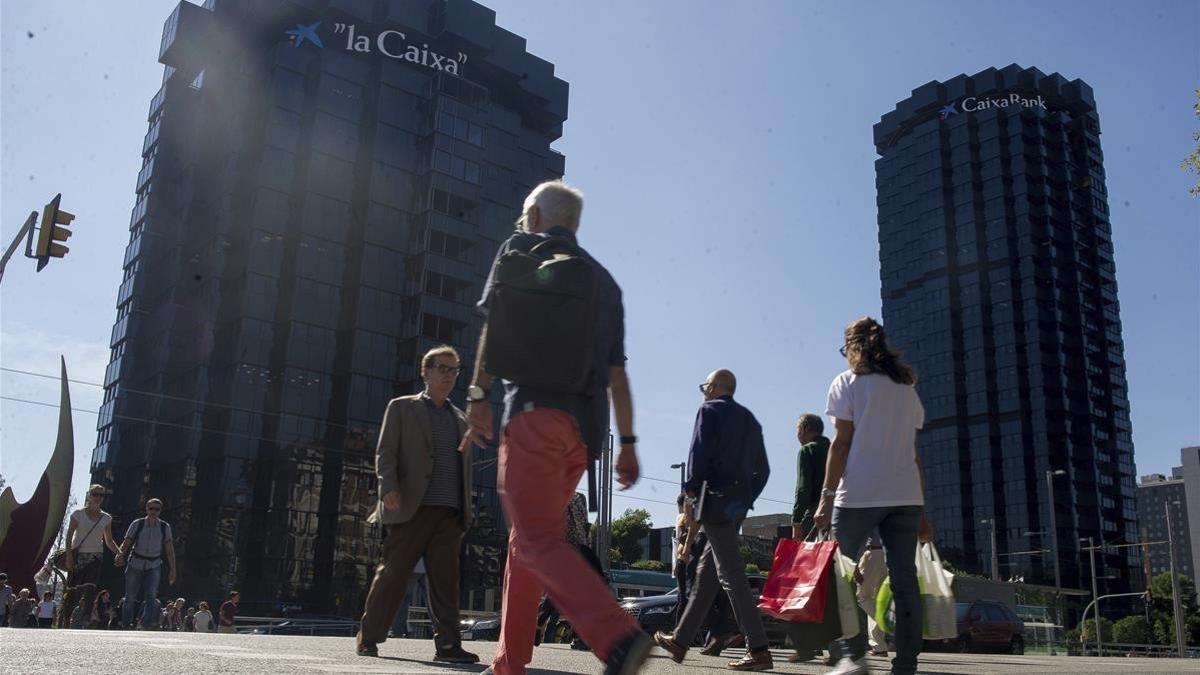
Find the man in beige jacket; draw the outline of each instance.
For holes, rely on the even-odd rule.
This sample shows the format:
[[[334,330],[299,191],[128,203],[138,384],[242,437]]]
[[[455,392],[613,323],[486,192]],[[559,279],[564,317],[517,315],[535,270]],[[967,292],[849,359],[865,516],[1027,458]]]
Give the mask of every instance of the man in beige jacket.
[[[426,353],[421,361],[425,390],[417,395],[396,398],[389,402],[381,428],[376,454],[376,468],[380,500],[369,521],[383,524],[385,535],[381,560],[368,593],[357,639],[357,653],[362,656],[378,656],[378,644],[385,641],[416,563],[424,557],[430,609],[434,623],[435,661],[455,663],[476,663],[479,657],[462,649],[459,632],[460,549],[463,536],[471,520],[471,454],[459,452],[459,445],[467,426],[464,413],[447,399],[461,368],[457,352],[451,346],[439,346]]]

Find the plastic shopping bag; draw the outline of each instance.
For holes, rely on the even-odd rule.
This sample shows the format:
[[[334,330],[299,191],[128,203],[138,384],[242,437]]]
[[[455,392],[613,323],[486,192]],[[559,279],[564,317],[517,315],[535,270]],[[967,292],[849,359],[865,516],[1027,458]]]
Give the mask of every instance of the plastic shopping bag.
[[[832,563],[837,550],[836,541],[801,541],[784,538],[778,542],[771,570],[760,597],[758,607],[763,613],[781,620],[799,622],[821,622],[824,617]]]
[[[855,562],[837,550],[834,556],[833,574],[835,575],[837,601],[841,630],[841,638],[848,639],[857,635],[861,630],[858,614],[859,610],[855,585],[853,577]]]
[[[944,569],[938,553],[930,542],[918,548],[916,560],[918,586],[922,601],[922,634],[924,638],[933,639],[953,638],[957,636],[957,625],[955,611],[955,601],[952,589],[953,574]],[[885,632],[894,632],[895,615],[893,597],[889,576],[882,584],[876,598],[876,621]]]
[[[949,639],[957,637],[956,606],[952,585],[954,575],[943,567],[940,557],[932,542],[921,545],[918,552],[917,571],[921,592],[923,611],[923,637],[930,639]]]

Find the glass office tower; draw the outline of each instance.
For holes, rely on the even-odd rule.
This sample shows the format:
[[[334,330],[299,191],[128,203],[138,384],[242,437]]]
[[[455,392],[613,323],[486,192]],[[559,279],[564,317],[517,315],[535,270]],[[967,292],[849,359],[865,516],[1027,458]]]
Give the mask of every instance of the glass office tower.
[[[1090,588],[1089,561],[1080,539],[1120,543],[1137,542],[1133,449],[1099,120],[1091,88],[1086,83],[1014,65],[923,85],[874,126],[883,317],[891,340],[917,368],[928,421],[917,439],[925,470],[928,509],[945,557],[973,572],[990,574],[992,527],[996,529],[998,576],[1054,585],[1053,549],[1057,546],[1063,587]],[[1101,593],[1141,588],[1136,548],[1109,549],[1096,555]]]
[[[236,586],[252,612],[283,608],[356,615],[376,561],[378,532],[365,521],[375,502],[374,445],[387,400],[421,390],[418,358],[432,345],[451,343],[472,366],[480,321],[473,308],[499,242],[510,234],[526,193],[540,181],[563,175],[564,158],[550,148],[566,118],[568,85],[555,77],[553,65],[526,52],[524,39],[495,25],[495,12],[468,0],[210,0],[202,7],[182,1],[165,23],[159,59],[166,66],[162,88],[152,99],[125,260],[92,469],[95,480],[110,485],[118,530],[127,525],[150,495],[166,500],[165,517],[176,529],[182,596],[212,598]],[[477,514],[464,569],[464,608],[495,605],[504,532],[495,491],[495,450],[475,451]],[[465,375],[451,398],[462,403]]]

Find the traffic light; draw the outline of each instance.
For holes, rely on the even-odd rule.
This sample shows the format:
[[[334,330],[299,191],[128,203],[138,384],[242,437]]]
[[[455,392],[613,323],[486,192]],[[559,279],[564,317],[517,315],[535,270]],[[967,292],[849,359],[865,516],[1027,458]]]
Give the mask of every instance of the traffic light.
[[[60,225],[69,225],[76,215],[60,210],[61,193],[59,193],[44,207],[41,226],[35,252],[37,260],[37,271],[41,271],[48,263],[50,257],[63,258],[69,251],[68,247],[57,242],[65,241],[72,235],[71,231]]]

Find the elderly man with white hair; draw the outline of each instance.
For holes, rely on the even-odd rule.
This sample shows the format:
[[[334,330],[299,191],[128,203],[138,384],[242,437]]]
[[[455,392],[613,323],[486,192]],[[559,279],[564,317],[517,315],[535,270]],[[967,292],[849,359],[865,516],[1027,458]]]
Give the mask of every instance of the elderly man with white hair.
[[[486,315],[472,384],[468,390],[470,430],[461,447],[465,451],[472,442],[481,445],[494,434],[489,398],[494,368],[501,375],[505,394],[498,471],[498,490],[510,525],[500,639],[489,673],[522,675],[532,658],[538,602],[544,590],[606,667],[604,672],[623,675],[638,672],[653,644],[618,604],[602,580],[564,537],[565,510],[585,469],[602,447],[608,428],[608,405],[610,398],[621,443],[616,465],[617,479],[625,489],[638,479],[630,388],[625,369],[623,310],[620,289],[607,271],[576,244],[583,195],[559,180],[539,184],[526,199],[518,231],[500,247],[479,306]],[[572,324],[564,310],[544,312],[506,303],[511,289],[502,270],[509,260],[523,256],[538,265],[536,274],[525,274],[552,284],[570,274],[556,276],[549,268],[567,258],[574,274],[590,280],[591,293],[575,304],[585,321]],[[550,385],[544,374],[553,370],[579,374],[578,387]],[[504,371],[496,364],[512,354],[520,354],[528,377]],[[543,243],[562,254],[548,255]],[[516,326],[516,334],[501,329]]]

